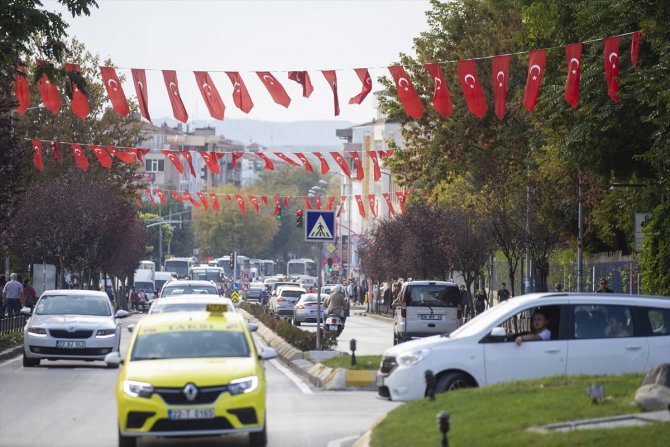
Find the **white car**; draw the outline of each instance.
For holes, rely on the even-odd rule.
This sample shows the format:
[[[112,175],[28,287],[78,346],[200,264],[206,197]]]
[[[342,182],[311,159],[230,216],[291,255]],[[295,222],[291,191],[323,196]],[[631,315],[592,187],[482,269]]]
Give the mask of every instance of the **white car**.
[[[670,360],[670,298],[613,294],[586,294],[547,293],[527,295],[510,299],[488,310],[448,335],[439,335],[400,344],[384,351],[377,377],[378,392],[381,397],[402,401],[424,398],[427,391],[425,374],[429,369],[436,377],[436,393],[463,387],[480,386],[502,382],[565,375],[614,375],[626,373],[641,373]],[[545,340],[529,341],[526,314],[541,311],[548,320],[549,337]],[[525,339],[518,344],[514,341],[525,334]]]
[[[153,314],[174,312],[205,311],[208,304],[226,304],[228,307],[228,312],[237,312],[237,311],[231,299],[215,295],[206,295],[197,294],[193,295],[175,295],[154,300],[148,314]]]
[[[66,290],[52,290],[44,292],[36,304],[34,311],[24,329],[24,342],[23,367],[37,367],[42,359],[55,360],[63,359],[74,360],[103,360],[108,353],[119,350],[121,331],[118,319],[129,316],[126,310],[119,310],[115,313],[106,292],[68,289]],[[25,308],[20,312],[31,316],[30,308]]]

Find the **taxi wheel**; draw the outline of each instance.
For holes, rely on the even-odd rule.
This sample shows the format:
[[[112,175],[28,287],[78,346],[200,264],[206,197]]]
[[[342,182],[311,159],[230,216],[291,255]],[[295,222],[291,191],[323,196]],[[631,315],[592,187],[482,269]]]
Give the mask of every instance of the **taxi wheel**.
[[[136,447],[137,445],[137,438],[135,437],[129,437],[123,436],[120,430],[119,429],[118,436],[118,447]]]
[[[23,366],[26,367],[35,367],[40,365],[40,359],[38,358],[30,358],[26,356],[24,351],[23,356]]]
[[[262,431],[258,432],[251,432],[249,435],[249,443],[250,447],[265,446],[267,443],[267,421],[266,421]]]

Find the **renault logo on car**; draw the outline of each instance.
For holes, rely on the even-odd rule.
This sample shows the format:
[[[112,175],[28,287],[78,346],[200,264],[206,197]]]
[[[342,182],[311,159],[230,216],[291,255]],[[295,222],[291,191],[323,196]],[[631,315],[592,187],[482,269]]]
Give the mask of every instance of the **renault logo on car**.
[[[184,387],[183,392],[184,395],[188,401],[194,401],[198,394],[198,390],[196,386],[194,384],[190,383]]]

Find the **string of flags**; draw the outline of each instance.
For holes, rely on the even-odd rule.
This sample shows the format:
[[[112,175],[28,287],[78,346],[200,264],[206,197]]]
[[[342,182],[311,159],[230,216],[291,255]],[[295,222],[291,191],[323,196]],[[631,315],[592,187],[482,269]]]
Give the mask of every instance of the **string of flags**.
[[[195,197],[189,191],[166,190],[176,201],[188,201],[196,208],[201,208],[205,210],[220,210],[225,202],[235,200],[242,215],[246,215],[247,209],[247,202],[251,204],[257,215],[260,211],[260,205],[269,206],[270,200],[274,200],[274,216],[279,215],[281,209],[289,209],[289,203],[292,199],[303,200],[297,205],[307,210],[333,210],[336,196],[314,196],[314,203],[312,207],[312,199],[308,196],[284,196],[250,195],[234,194],[218,194],[211,192],[195,192]],[[372,218],[378,218],[376,210],[378,196],[384,199],[392,216],[396,213],[392,203],[391,193],[385,192],[380,194],[354,194],[353,196],[341,195],[335,217],[339,217],[347,199],[353,198],[357,205],[360,216],[364,218],[367,216],[366,209],[366,203]],[[148,198],[154,208],[158,208],[158,203],[154,196],[155,194],[162,204],[166,205],[166,192],[161,189],[154,189],[146,187],[144,191],[135,191],[134,201],[142,209],[142,197]],[[406,200],[411,192],[410,189],[394,192],[399,204],[400,212],[404,213]],[[223,196],[223,202],[218,199]]]
[[[459,81],[469,111],[481,119],[488,111],[487,102],[476,69],[476,60],[492,59],[494,107],[496,116],[501,120],[505,117],[510,55],[529,54],[528,66],[523,105],[531,113],[535,108],[545,67],[547,49],[538,49],[527,52],[481,57],[464,60],[423,64],[433,80],[432,106],[442,116],[447,119],[453,111],[453,103],[442,69],[444,64],[456,62]],[[637,66],[641,31],[637,31],[584,42],[574,43],[548,49],[565,48],[567,71],[564,99],[574,108],[578,105],[581,64],[581,54],[583,43],[603,41],[605,74],[608,95],[618,103],[619,45],[621,37],[632,35],[630,58],[633,67]],[[424,115],[425,107],[404,67],[396,65],[387,67],[392,77],[400,100],[407,115],[419,120]],[[224,120],[226,106],[209,72],[203,71],[193,71],[196,83],[206,106],[213,119]],[[109,99],[115,112],[124,117],[130,113],[125,91],[114,67],[100,66],[100,72]],[[175,119],[186,123],[189,116],[181,97],[176,70],[162,70],[163,80],[168,94]],[[241,111],[248,114],[255,106],[241,73],[237,71],[224,71],[231,82],[233,104]],[[256,75],[275,103],[288,108],[292,100],[279,80],[271,71],[255,71]],[[152,121],[148,109],[149,99],[146,69],[130,68],[131,75],[141,114],[146,120]],[[38,82],[41,99],[45,106],[55,114],[62,108],[58,89],[45,73]],[[24,66],[18,62],[15,78],[15,87],[19,113],[24,113],[30,103],[29,92]],[[372,90],[372,79],[368,68],[354,68],[355,73],[362,83],[361,90],[349,99],[349,104],[361,104]],[[72,92],[71,108],[74,114],[83,119],[90,114],[87,96],[70,80]],[[308,98],[315,89],[308,71],[288,71],[288,80],[298,83],[302,88],[303,97]],[[320,70],[333,95],[334,116],[340,115],[337,72],[343,70]],[[82,70],[78,64],[67,63],[65,71],[78,73]],[[38,65],[48,64],[47,61],[37,60]]]
[[[274,170],[276,161],[280,160],[293,167],[304,167],[307,172],[314,172],[314,168],[306,155],[312,155],[319,160],[321,175],[330,172],[331,167],[324,154],[317,151],[298,152],[290,153],[300,161],[297,161],[284,152],[275,152],[269,153],[261,152],[239,151],[224,152],[215,151],[167,150],[159,150],[165,157],[170,160],[180,174],[186,172],[195,177],[196,173],[193,164],[193,154],[199,154],[203,159],[208,169],[214,174],[220,174],[220,160],[230,154],[233,169],[237,169],[239,159],[246,155],[259,158],[264,161],[263,169]],[[77,167],[86,172],[90,165],[85,153],[87,148],[94,154],[101,166],[109,169],[112,165],[114,157],[126,164],[133,164],[137,163],[144,165],[143,157],[151,152],[156,152],[146,148],[136,148],[107,146],[77,143],[61,143],[55,140],[48,140],[32,139],[34,165],[38,170],[42,171],[44,166],[43,159],[44,153],[43,142],[50,144],[51,151],[57,160],[61,160],[59,148],[61,144],[66,144],[71,147]],[[334,151],[327,153],[340,169],[343,175],[356,180],[363,180],[365,175],[361,155],[356,150],[347,152],[354,162],[355,172],[354,175],[342,153]],[[373,169],[373,179],[378,182],[381,178],[380,161],[393,155],[393,150],[379,150],[377,151],[363,151],[370,159]],[[186,171],[184,163],[189,167]],[[277,157],[274,161],[271,156]]]

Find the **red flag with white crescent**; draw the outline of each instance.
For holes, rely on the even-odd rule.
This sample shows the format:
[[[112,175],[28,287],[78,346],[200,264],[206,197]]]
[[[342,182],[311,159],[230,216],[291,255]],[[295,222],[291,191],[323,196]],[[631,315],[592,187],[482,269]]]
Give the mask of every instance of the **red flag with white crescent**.
[[[82,119],[86,119],[90,113],[90,110],[87,96],[77,87],[76,83],[71,81],[72,95],[71,104],[71,108],[74,114]],[[79,64],[66,63],[66,71],[69,72],[81,73],[81,69]]]
[[[153,195],[150,187],[146,187],[145,190],[151,202],[153,207],[156,208],[157,206],[157,205],[153,197]]]
[[[280,152],[275,152],[274,154],[279,158],[283,160],[291,165],[296,167],[300,167],[300,164],[292,159],[290,158],[286,155]]]
[[[219,210],[220,208],[220,206],[217,195],[214,193],[210,192],[209,194],[212,202],[212,208],[215,210]]]
[[[185,196],[182,196],[178,194],[176,190],[169,190],[170,193],[175,200],[179,201],[183,201],[188,200]]]
[[[237,194],[235,194],[236,199],[239,207],[243,216],[244,215],[246,214],[246,205],[244,199],[241,195]]]
[[[261,196],[261,202],[266,206],[268,206],[268,200],[267,196]]]
[[[147,120],[151,122],[151,119],[148,108],[148,85],[146,79],[146,74],[144,69],[131,69],[131,73],[133,80],[140,110],[142,116]]]
[[[313,154],[320,160],[321,164],[321,174],[325,174],[330,171],[330,167],[324,156],[319,152],[314,152]]]
[[[136,195],[134,197],[135,202],[139,208],[143,208],[140,198]]]
[[[129,113],[129,108],[127,100],[120,81],[113,67],[108,67],[100,66],[101,76],[114,111],[121,116],[126,117]]]
[[[187,161],[191,175],[195,178],[196,174],[193,164],[192,156],[189,150],[183,150],[179,152],[181,153],[181,154]]]
[[[33,139],[32,141],[33,147],[34,163],[35,167],[41,171],[43,170],[42,149],[42,145],[41,141],[37,139]]]
[[[346,175],[347,177],[351,177],[351,173],[348,164],[340,152],[330,152],[330,154],[337,164],[338,164],[342,171],[342,173]]]
[[[51,147],[54,154],[54,156],[60,163],[61,159],[60,154],[58,149],[59,143],[57,140],[52,140],[51,143]]]
[[[382,150],[378,151],[379,156],[380,160],[391,157],[393,155],[394,151],[393,149],[388,149],[390,150]]]
[[[336,215],[336,217],[339,217],[343,208],[344,205],[347,199],[347,196],[341,196],[341,202],[338,208]]]
[[[349,104],[361,104],[366,97],[372,90],[372,83],[371,78],[369,72],[367,68],[356,68],[354,70],[362,83],[362,89],[360,93],[353,97],[349,100]]]
[[[208,211],[209,205],[205,195],[201,192],[196,192],[196,194],[200,200],[200,201],[206,211],[207,209]]]
[[[263,169],[272,170],[270,171],[274,170],[274,165],[272,161],[265,154],[261,153],[256,153],[257,156],[264,160],[265,164]]]
[[[376,208],[376,195],[374,194],[368,194],[368,200],[371,213],[375,219],[376,217],[377,219]]]
[[[474,60],[460,60],[458,63],[458,70],[460,83],[470,112],[482,119],[485,114],[486,114],[487,108],[486,100],[480,83],[477,76],[475,62]]]
[[[311,164],[305,155],[301,153],[295,153],[296,157],[300,159],[307,172],[313,172],[313,168]]]
[[[403,214],[405,210],[405,206],[406,198],[409,192],[407,191],[399,191],[395,193],[398,199],[401,211]]]
[[[367,151],[368,156],[369,156],[372,161],[373,165],[373,177],[375,181],[379,181],[381,177],[381,173],[379,163],[377,152],[378,151]]]
[[[253,195],[248,195],[248,197],[253,206],[255,210],[255,213],[258,214],[259,212],[259,204],[257,198]]]
[[[535,108],[543,75],[546,58],[546,49],[530,50],[529,55],[528,72],[523,103],[526,109],[531,113]]]
[[[110,169],[112,165],[112,158],[106,150],[100,146],[92,145],[91,148],[98,160],[101,166]]]
[[[27,79],[25,72],[25,67],[23,63],[16,63],[16,69],[18,73],[15,73],[14,78],[16,99],[19,104],[17,109],[19,113],[23,114],[30,104],[30,96],[29,87]]]
[[[185,198],[193,204],[193,206],[198,207],[202,206],[201,205],[200,202],[199,202],[193,198],[189,191],[185,191],[183,194]]]
[[[402,66],[389,66],[388,68],[394,80],[398,95],[399,98],[405,110],[406,114],[416,119],[421,119],[425,109],[408,75]]]
[[[110,153],[126,164],[134,164],[137,159],[134,153],[123,152],[118,150],[114,147],[110,146],[106,146]]]
[[[322,73],[329,85],[333,93],[334,97],[334,115],[338,116],[340,113],[339,101],[337,89],[337,76],[335,70],[323,70]]]
[[[317,196],[319,195],[315,196],[315,209],[317,210],[321,210],[321,196]]]
[[[358,195],[354,195],[356,202],[357,203],[360,216],[364,218],[366,217],[366,215],[362,198],[362,196],[357,194]]]
[[[356,169],[356,179],[360,181],[364,178],[364,173],[360,157],[356,151],[349,151],[349,153],[353,159]]]
[[[619,43],[620,39],[619,36],[611,36],[603,40],[604,50],[604,61],[606,78],[608,90],[608,94],[613,101],[618,102],[618,95],[619,85],[618,81],[619,75]]]
[[[290,200],[292,196],[284,196],[284,208],[288,208],[289,206],[289,200]]]
[[[58,113],[61,106],[61,101],[58,90],[49,78],[45,72],[39,80],[39,89],[43,104],[48,109],[54,113]],[[43,61],[37,61],[38,65],[44,65],[48,63]]]
[[[215,85],[208,72],[202,71],[194,71],[196,82],[210,114],[214,118],[220,120],[224,119],[225,106]]]
[[[145,148],[128,148],[126,149],[134,154],[135,154],[138,164],[143,165],[144,165],[144,161],[143,156],[150,152],[150,150]]]
[[[565,51],[568,67],[564,97],[567,102],[574,108],[576,109],[578,105],[580,86],[581,56],[582,52],[582,43],[580,42],[567,45],[566,44]]]
[[[220,174],[220,167],[216,158],[215,154],[211,153],[211,154],[205,151],[198,151],[203,158],[209,170],[214,174]]]
[[[172,162],[175,167],[179,172],[181,175],[184,171],[184,168],[178,156],[174,151],[166,150],[162,150],[163,154]]]
[[[70,143],[73,150],[75,160],[77,167],[83,171],[87,171],[89,167],[89,163],[85,155],[81,146],[75,143]]]
[[[382,195],[384,198],[388,207],[390,215],[394,215],[395,213],[392,203],[391,199],[390,198],[389,193],[385,192],[386,193],[382,193]]]
[[[233,86],[233,91],[232,96],[236,107],[245,113],[249,113],[254,105],[252,100],[242,78],[238,72],[226,72]]]
[[[306,210],[311,210],[311,203],[309,197],[305,196],[303,196],[303,202],[304,200]]]
[[[328,200],[325,209],[329,211],[333,209],[334,202],[335,198],[335,196],[328,196]]]
[[[275,216],[278,215],[279,212],[280,196],[274,196],[275,204],[274,214]]]
[[[492,69],[494,101],[495,114],[501,122],[506,114],[506,98],[508,87],[509,55],[501,55],[499,56],[495,56],[492,60]]]
[[[296,82],[301,85],[302,85],[303,89],[303,97],[308,98],[311,94],[313,92],[313,88],[309,74],[307,71],[288,71],[288,78]]]
[[[439,63],[424,64],[431,77],[434,85],[433,106],[436,111],[445,118],[449,117],[453,111],[453,103],[451,99],[448,87],[446,83]]]
[[[238,165],[238,161],[243,155],[244,157],[244,152],[233,152],[232,155],[232,163],[233,169],[237,169]]]
[[[633,32],[631,44],[631,48],[630,59],[633,67],[637,67],[639,53],[641,33],[640,31],[635,31],[637,32]]]
[[[178,120],[184,123],[188,121],[188,115],[180,95],[176,71],[172,70],[164,70],[162,71],[165,84],[169,97],[173,112],[173,116]]]
[[[162,205],[166,205],[166,199],[164,193],[161,189],[156,189],[156,193],[161,201]]]
[[[281,84],[271,72],[255,72],[272,97],[274,102],[287,108],[291,102],[290,98]]]

